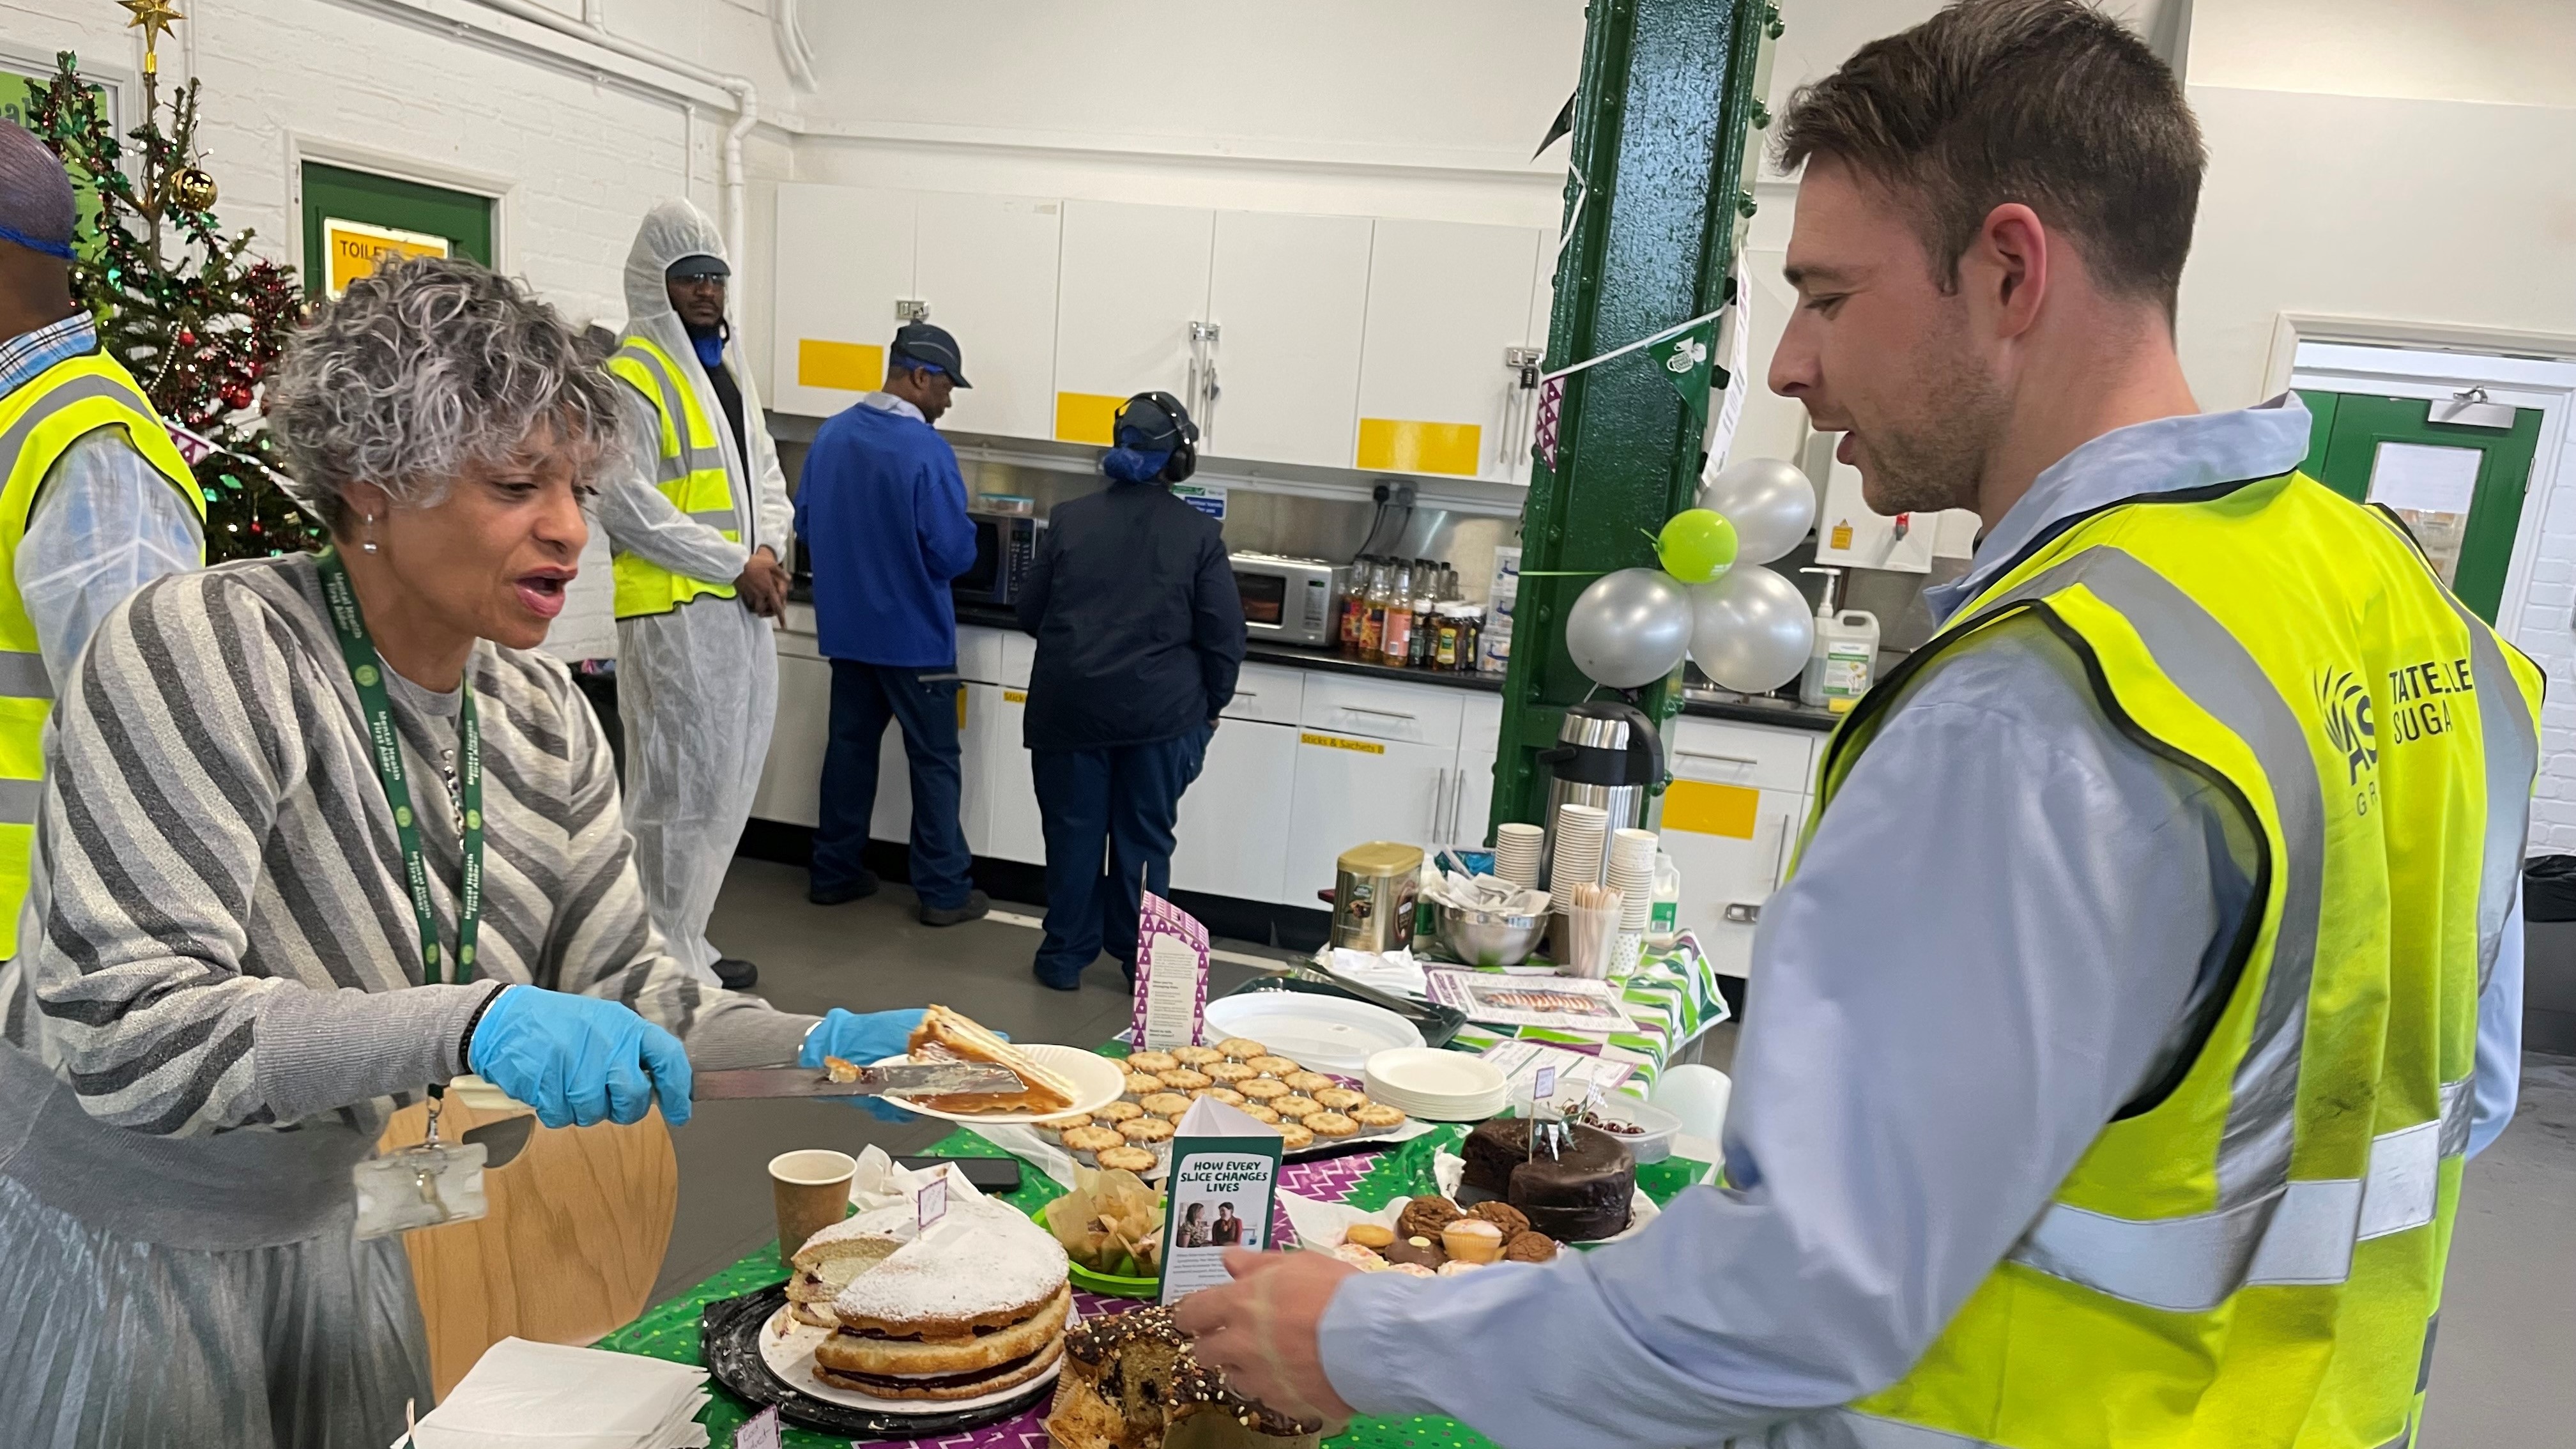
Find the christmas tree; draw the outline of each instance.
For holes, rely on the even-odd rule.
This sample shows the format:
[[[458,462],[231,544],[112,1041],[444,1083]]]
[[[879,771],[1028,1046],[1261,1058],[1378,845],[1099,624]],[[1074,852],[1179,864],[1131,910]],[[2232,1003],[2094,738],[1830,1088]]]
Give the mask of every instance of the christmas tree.
[[[120,0],[146,31],[143,116],[127,134],[138,162],[132,175],[95,89],[81,80],[73,53],[59,53],[57,74],[31,97],[30,128],[70,168],[93,183],[99,200],[95,230],[80,237],[72,267],[74,294],[95,317],[103,347],[140,381],[190,463],[206,499],[209,562],[287,552],[318,545],[321,533],[282,490],[278,452],[253,404],[302,307],[293,270],[248,254],[253,232],[226,238],[213,213],[218,184],[194,159],[199,87],[193,79],[165,104],[159,97],[153,41],[179,14],[162,0]]]

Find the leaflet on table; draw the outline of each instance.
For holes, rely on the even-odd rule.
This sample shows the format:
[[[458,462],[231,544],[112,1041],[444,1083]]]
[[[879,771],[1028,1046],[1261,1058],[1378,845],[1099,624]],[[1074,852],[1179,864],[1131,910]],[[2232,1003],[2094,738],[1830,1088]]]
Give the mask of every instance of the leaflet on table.
[[[1480,1055],[1506,1075],[1509,1099],[1516,1104],[1529,1102],[1539,1094],[1556,1101],[1581,1100],[1592,1094],[1613,1092],[1635,1075],[1643,1058],[1637,1054],[1606,1046],[1595,1053],[1535,1041],[1505,1040],[1486,1048]]]
[[[1258,1250],[1268,1248],[1276,1183],[1285,1144],[1277,1130],[1215,1098],[1201,1098],[1186,1111],[1171,1142],[1160,1302],[1171,1303],[1190,1293],[1231,1281],[1222,1259],[1227,1248]]]
[[[1583,1033],[1633,1032],[1637,1028],[1615,988],[1605,981],[1582,978],[1491,973],[1473,970],[1437,969],[1427,972],[1430,1000],[1462,1010],[1474,1022],[1494,1025],[1540,1027]]]
[[[1141,898],[1131,1041],[1140,1049],[1162,1050],[1199,1043],[1206,1001],[1210,949],[1207,928],[1173,903],[1148,891]]]

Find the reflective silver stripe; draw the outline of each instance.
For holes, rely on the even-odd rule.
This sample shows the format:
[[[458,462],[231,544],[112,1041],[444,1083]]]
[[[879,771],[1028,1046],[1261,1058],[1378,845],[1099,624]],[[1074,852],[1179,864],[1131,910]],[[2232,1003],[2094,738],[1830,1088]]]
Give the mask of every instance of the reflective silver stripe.
[[[41,653],[32,651],[0,651],[0,697],[49,700],[54,698],[53,684]]]
[[[0,437],[0,469],[13,468],[32,431],[57,413],[77,403],[102,398],[118,401],[149,417],[157,417],[148,400],[134,388],[113,377],[89,374],[61,383],[41,395]]]
[[[2248,1046],[2235,1071],[2216,1165],[2220,1209],[2259,1203],[2281,1192],[2288,1180],[2306,1002],[2313,978],[2325,852],[2323,802],[2312,753],[2298,721],[2268,676],[2241,643],[2198,603],[2123,549],[2095,546],[1999,597],[1995,605],[2048,595],[2079,583],[2119,612],[2141,638],[2170,682],[2244,741],[2268,777],[2287,857],[2273,863],[2283,880],[2283,905],[2270,966]]]
[[[1846,1407],[1810,1420],[1818,1432],[1812,1436],[1801,1433],[1788,1441],[1802,1449],[1906,1449],[1997,1449],[1991,1442],[1877,1416]],[[1795,1422],[1786,1428],[1804,1428]]]
[[[724,509],[693,512],[686,515],[693,521],[723,532],[739,531],[739,511],[729,506]]]
[[[42,780],[0,779],[0,825],[33,825],[36,821],[43,794]]]
[[[2440,1126],[2438,1155],[2445,1159],[2466,1155],[2474,1115],[2474,1077],[2442,1084],[2440,1091]]]
[[[2538,762],[2538,741],[2530,711],[2497,641],[2486,625],[2455,598],[2450,599],[2469,633],[2473,678],[2478,699],[2487,791],[2487,829],[2479,899],[2478,982],[2482,994],[2489,980],[2523,865],[2531,800]]]

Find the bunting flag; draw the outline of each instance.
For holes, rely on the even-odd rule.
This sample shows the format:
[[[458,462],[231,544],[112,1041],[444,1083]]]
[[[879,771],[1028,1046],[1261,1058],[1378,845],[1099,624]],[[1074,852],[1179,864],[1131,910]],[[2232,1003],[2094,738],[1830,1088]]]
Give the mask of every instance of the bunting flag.
[[[1535,444],[1543,465],[1552,471],[1556,467],[1558,451],[1559,412],[1563,397],[1565,373],[1543,379],[1540,390],[1535,431]]]
[[[1653,351],[1665,379],[1676,391],[1704,433],[1708,421],[1713,375],[1713,359],[1717,325],[1715,314],[1692,323],[1678,333],[1654,345]]]

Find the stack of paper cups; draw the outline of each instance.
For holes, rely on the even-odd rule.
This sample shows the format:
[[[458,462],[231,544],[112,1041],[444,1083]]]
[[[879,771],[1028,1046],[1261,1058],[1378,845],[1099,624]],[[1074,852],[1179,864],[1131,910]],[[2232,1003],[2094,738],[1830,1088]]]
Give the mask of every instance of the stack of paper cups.
[[[1612,835],[1605,883],[1623,893],[1622,931],[1642,934],[1650,924],[1658,837],[1655,831],[1623,827]]]
[[[1540,864],[1545,833],[1540,826],[1523,822],[1506,822],[1497,827],[1494,870],[1497,876],[1521,888],[1535,890],[1540,886]]]
[[[1551,846],[1549,887],[1560,910],[1570,901],[1572,888],[1578,884],[1601,884],[1607,836],[1607,812],[1598,807],[1567,803],[1558,807]]]

